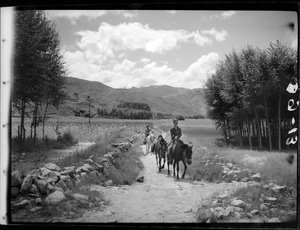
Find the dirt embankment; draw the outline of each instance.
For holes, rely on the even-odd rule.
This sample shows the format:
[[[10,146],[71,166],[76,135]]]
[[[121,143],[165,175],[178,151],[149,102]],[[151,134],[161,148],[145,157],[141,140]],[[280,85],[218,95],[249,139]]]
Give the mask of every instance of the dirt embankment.
[[[110,203],[104,211],[87,211],[81,219],[67,220],[71,222],[98,223],[107,222],[148,223],[192,223],[196,221],[196,213],[198,208],[204,201],[209,199],[215,193],[229,193],[245,183],[218,183],[218,184],[195,181],[187,174],[185,179],[178,180],[167,174],[167,163],[160,173],[156,165],[155,155],[149,154],[142,157],[142,161],[144,165],[144,182],[135,184],[130,186],[124,186],[116,187],[112,186],[104,187],[95,185],[91,188],[102,192],[104,196]],[[142,146],[143,151],[145,152],[145,146]],[[183,167],[182,162],[180,164],[181,170]]]

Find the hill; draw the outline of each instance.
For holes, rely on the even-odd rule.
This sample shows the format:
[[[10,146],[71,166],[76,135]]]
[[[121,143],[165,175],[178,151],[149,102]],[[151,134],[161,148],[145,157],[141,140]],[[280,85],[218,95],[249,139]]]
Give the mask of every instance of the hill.
[[[173,87],[165,85],[161,86],[151,86],[138,88],[134,87],[130,89],[115,89],[98,82],[88,81],[80,79],[68,77],[66,86],[70,98],[66,102],[59,110],[58,112],[53,110],[52,114],[58,113],[58,115],[74,115],[73,111],[78,110],[83,110],[88,111],[88,103],[87,98],[89,95],[92,99],[91,104],[91,113],[95,114],[98,108],[106,108],[110,109],[117,106],[121,102],[137,102],[149,104],[153,113],[174,114],[174,115],[179,114],[185,116],[206,115],[205,109],[205,105],[203,97],[203,89],[190,89]]]

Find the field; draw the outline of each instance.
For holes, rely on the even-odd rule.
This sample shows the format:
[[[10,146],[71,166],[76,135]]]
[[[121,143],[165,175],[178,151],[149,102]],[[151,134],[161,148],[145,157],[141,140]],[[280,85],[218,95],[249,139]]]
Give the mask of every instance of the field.
[[[221,134],[216,130],[213,122],[208,119],[187,119],[178,123],[182,131],[182,141],[193,143],[193,151],[192,164],[188,166],[187,173],[191,176],[193,180],[204,180],[216,186],[222,179],[222,168],[220,164],[206,165],[205,160],[218,160],[222,163],[233,163],[239,167],[253,170],[261,174],[261,185],[273,183],[291,188],[297,189],[297,156],[296,152],[292,153],[249,150],[220,145],[222,138]],[[55,117],[48,119],[45,127],[47,138],[56,140],[57,136],[55,130],[57,126],[61,133],[70,133],[79,142],[97,142],[94,146],[84,151],[79,151],[73,156],[69,156],[62,161],[59,166],[63,167],[77,162],[82,162],[89,155],[102,156],[110,150],[111,143],[115,143],[135,134],[144,134],[144,129],[147,124],[154,128],[156,137],[162,132],[166,134],[166,142],[170,141],[169,131],[172,126],[172,120],[125,120],[92,118],[89,125],[88,118],[70,117]],[[140,159],[141,153],[138,149],[142,139],[135,143],[136,148],[117,160],[115,166],[110,169],[109,174],[109,178],[97,178],[85,183],[102,183],[104,179],[111,179],[117,185],[132,184],[140,170],[144,167],[141,163]],[[296,198],[287,194],[283,194],[278,197],[277,212],[274,214],[263,213],[268,217],[279,216],[279,211],[288,213],[289,212],[295,213],[296,202]],[[246,188],[248,196],[253,197],[248,202],[254,207],[259,209],[261,196],[264,192],[261,187],[256,188]],[[19,123],[19,118],[13,118],[12,127],[12,138],[16,137]],[[233,196],[240,197],[244,199],[248,199],[245,195],[245,187],[237,190]],[[28,141],[30,138],[30,121],[26,120],[26,125]],[[42,132],[42,127],[38,126],[37,130],[39,141],[44,142],[41,140]],[[294,163],[289,163],[286,158],[292,154],[294,157]],[[288,215],[281,215],[283,221],[292,220]],[[180,169],[184,168],[180,161]],[[39,150],[34,152],[40,154]],[[289,202],[285,202],[288,198]]]
[[[69,132],[80,142],[95,142],[99,140],[104,135],[111,132],[125,127],[133,133],[131,134],[139,133],[143,132],[143,129],[148,122],[144,120],[124,120],[112,119],[92,118],[89,125],[89,119],[81,117],[52,117],[47,120],[45,127],[45,133],[48,139],[57,139],[57,135],[54,129],[58,128],[61,134]],[[20,118],[14,117],[12,120],[12,126],[11,130],[12,134],[12,138],[16,137],[18,133],[18,127]],[[26,137],[30,137],[30,120],[25,120]],[[37,129],[37,137],[40,138],[42,137],[42,129],[41,124]]]

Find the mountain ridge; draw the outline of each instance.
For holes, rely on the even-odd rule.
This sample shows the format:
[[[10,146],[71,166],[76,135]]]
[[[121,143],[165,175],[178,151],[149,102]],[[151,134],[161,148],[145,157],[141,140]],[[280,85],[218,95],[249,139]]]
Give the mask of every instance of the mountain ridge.
[[[66,87],[69,97],[66,102],[58,111],[58,115],[73,115],[75,110],[88,110],[88,104],[87,97],[90,96],[91,100],[91,113],[95,114],[98,108],[105,108],[110,109],[117,106],[121,102],[139,102],[148,104],[151,108],[152,113],[157,114],[157,113],[187,116],[194,116],[199,115],[206,116],[205,104],[203,94],[203,88],[190,89],[179,87],[174,87],[166,85],[158,86],[156,85],[138,88],[134,87],[127,89],[110,87],[100,82],[84,80],[72,77],[67,77],[66,83]]]

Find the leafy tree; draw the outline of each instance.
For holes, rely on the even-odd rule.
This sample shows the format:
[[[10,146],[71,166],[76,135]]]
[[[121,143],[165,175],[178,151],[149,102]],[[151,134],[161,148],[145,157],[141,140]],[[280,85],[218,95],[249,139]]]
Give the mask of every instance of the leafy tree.
[[[32,103],[34,107],[33,112],[34,140],[36,136],[36,127],[41,119],[38,118],[42,105],[44,105],[44,109],[42,117],[45,122],[48,107],[49,105],[57,107],[61,104],[66,96],[64,87],[66,72],[60,51],[60,43],[58,34],[55,30],[54,24],[46,18],[44,11],[36,10],[22,10],[18,9],[15,13],[15,40],[13,66],[13,86],[13,104],[18,106],[21,116],[21,129],[20,138],[24,144],[25,137],[24,118],[25,120],[26,107]]]

